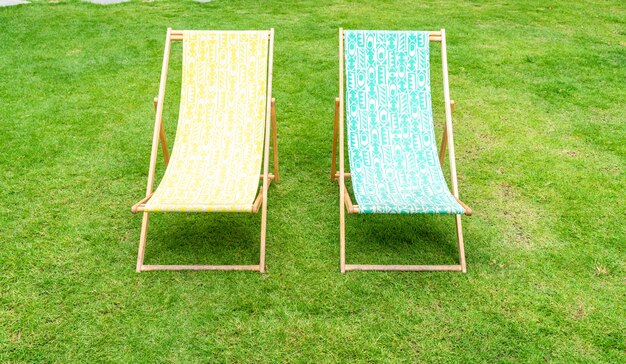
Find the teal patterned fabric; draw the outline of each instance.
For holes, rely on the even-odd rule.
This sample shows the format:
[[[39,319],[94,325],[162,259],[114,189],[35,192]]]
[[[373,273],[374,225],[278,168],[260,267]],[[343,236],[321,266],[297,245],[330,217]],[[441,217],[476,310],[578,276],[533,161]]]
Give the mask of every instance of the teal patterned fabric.
[[[381,31],[345,31],[344,35],[346,83],[346,110],[351,178],[360,213],[414,213],[437,214],[463,214],[464,210],[450,193],[439,164],[433,124],[430,81],[429,32]]]

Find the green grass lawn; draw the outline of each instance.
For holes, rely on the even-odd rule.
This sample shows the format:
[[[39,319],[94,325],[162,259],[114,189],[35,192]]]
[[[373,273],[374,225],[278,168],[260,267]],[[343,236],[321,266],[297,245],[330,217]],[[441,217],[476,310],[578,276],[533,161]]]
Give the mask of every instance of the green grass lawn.
[[[0,9],[0,362],[545,362],[626,362],[626,205],[624,195],[626,187],[626,8],[622,1],[534,2],[311,1],[288,4],[277,1],[138,1],[108,6],[56,0]],[[166,27],[177,29],[276,29],[274,92],[277,102],[282,183],[269,189],[267,275],[250,272],[134,272],[141,220],[129,207],[144,196],[154,118],[152,98],[157,95]],[[473,208],[475,215],[464,219],[468,273],[339,272],[339,215],[337,186],[329,181],[334,98],[338,95],[337,28],[447,30],[451,95],[457,102],[454,118],[460,197]],[[253,264],[257,263],[260,214],[152,214],[145,264]],[[449,264],[458,261],[452,216],[355,216],[347,216],[348,263]],[[179,94],[181,45],[173,47],[165,115],[169,139],[173,141]],[[435,63],[433,74],[437,131],[443,118],[440,66]],[[433,50],[433,61],[440,61],[439,50]]]

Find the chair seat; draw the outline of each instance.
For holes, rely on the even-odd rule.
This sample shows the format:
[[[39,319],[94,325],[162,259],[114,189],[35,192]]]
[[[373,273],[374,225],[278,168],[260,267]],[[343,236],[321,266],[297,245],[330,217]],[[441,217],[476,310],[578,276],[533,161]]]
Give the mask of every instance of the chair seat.
[[[448,188],[439,162],[434,130],[430,82],[429,32],[365,31],[345,31],[345,50],[347,90],[346,109],[351,179],[360,213],[413,213],[436,214],[463,214],[464,210],[451,194]]]
[[[209,201],[201,203],[192,203],[176,201],[166,201],[158,200],[151,204],[147,204],[143,211],[157,212],[248,212],[252,211],[252,204],[239,205],[219,203]]]
[[[394,185],[385,183],[377,185],[377,191],[364,195],[357,195],[357,200],[359,209],[359,213],[421,214],[464,214],[464,209],[456,200],[448,190],[429,193],[421,189],[414,189],[390,192]]]
[[[359,208],[359,213],[394,213],[407,214],[411,213],[432,214],[464,214],[465,210],[458,202],[450,192],[437,158],[436,150],[424,151],[414,146],[406,149],[396,148],[392,144],[389,151],[381,158],[368,158],[367,155],[371,155],[371,148],[361,148],[357,152],[355,147],[351,152],[356,157],[352,159],[351,178],[355,195]],[[397,162],[411,160],[412,163]],[[370,163],[374,159],[380,162]]]
[[[155,212],[251,212],[253,201],[239,199],[225,200],[217,198],[208,192],[212,188],[204,189],[188,189],[182,190],[178,188],[175,189],[159,188],[152,197],[146,204],[144,211]],[[221,186],[215,186],[218,190]]]
[[[239,167],[225,174],[219,172],[225,168],[214,170],[197,166],[193,163],[186,163],[180,159],[172,159],[163,179],[151,199],[146,203],[145,211],[174,212],[251,212],[256,190],[258,189],[259,171],[253,168],[251,175],[242,171],[244,167],[235,160],[229,160],[231,165]]]

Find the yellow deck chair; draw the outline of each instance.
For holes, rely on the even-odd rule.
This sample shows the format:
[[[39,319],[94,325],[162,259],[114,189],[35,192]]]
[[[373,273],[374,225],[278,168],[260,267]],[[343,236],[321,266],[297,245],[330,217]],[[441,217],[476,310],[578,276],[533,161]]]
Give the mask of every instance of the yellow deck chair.
[[[143,212],[142,227],[136,268],[137,272],[153,270],[248,270],[265,271],[265,252],[267,213],[267,190],[272,180],[278,184],[278,164],[275,101],[272,97],[272,71],[274,30],[264,31],[178,31],[168,28],[158,98],[154,99],[156,115],[146,193],[146,197],[132,207],[132,213]],[[150,212],[257,212],[262,209],[260,244],[260,263],[256,265],[144,265],[144,256]],[[163,106],[171,42],[183,40],[183,67],[179,119],[171,158],[168,152],[162,120]],[[157,154],[161,142],[166,171],[157,189],[153,191]],[[270,126],[272,130],[274,173],[268,173],[269,159]],[[263,183],[257,195],[260,178]]]

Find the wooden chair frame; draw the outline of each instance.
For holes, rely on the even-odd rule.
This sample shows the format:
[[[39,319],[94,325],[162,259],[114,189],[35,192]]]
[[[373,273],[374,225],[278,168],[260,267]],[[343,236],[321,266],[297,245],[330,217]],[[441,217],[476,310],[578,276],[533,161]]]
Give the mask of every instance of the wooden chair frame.
[[[265,273],[265,255],[267,216],[267,197],[269,184],[273,181],[279,183],[278,162],[278,152],[276,127],[276,103],[272,95],[272,80],[274,37],[274,28],[268,30],[268,40],[269,44],[268,53],[267,97],[266,114],[264,145],[263,170],[260,178],[264,182],[252,206],[252,213],[257,213],[260,207],[262,212],[260,240],[260,261],[258,265],[145,265],[144,260],[149,218],[149,212],[145,210],[145,206],[153,194],[153,188],[158,150],[158,145],[161,144],[164,161],[166,168],[170,160],[162,118],[170,51],[172,41],[183,41],[183,31],[168,28],[167,32],[158,98],[153,99],[156,112],[155,124],[153,136],[149,171],[146,192],[146,196],[131,208],[133,213],[143,212],[142,224],[136,270],[137,272],[159,270],[251,270]],[[269,159],[270,127],[272,135],[271,141],[273,149],[273,174],[269,172]]]
[[[466,272],[466,265],[461,220],[461,215],[457,214],[455,218],[460,264],[452,265],[380,265],[346,264],[345,253],[345,209],[350,214],[359,213],[359,206],[353,204],[345,184],[345,179],[350,178],[351,174],[345,172],[344,155],[344,55],[344,30],[340,27],[339,34],[339,97],[335,99],[335,106],[331,171],[331,181],[339,180],[340,232],[340,266],[341,274],[351,270],[400,271],[457,271]],[[449,90],[445,30],[441,28],[440,32],[430,32],[429,42],[441,42],[441,51],[446,121],[444,128],[442,142],[440,148],[439,159],[442,166],[447,146],[448,152],[452,186],[452,193],[454,197],[464,209],[467,216],[471,215],[471,209],[459,199],[454,150],[452,122],[452,112],[454,105],[454,101],[450,99]],[[336,165],[337,146],[339,150],[339,172]]]

